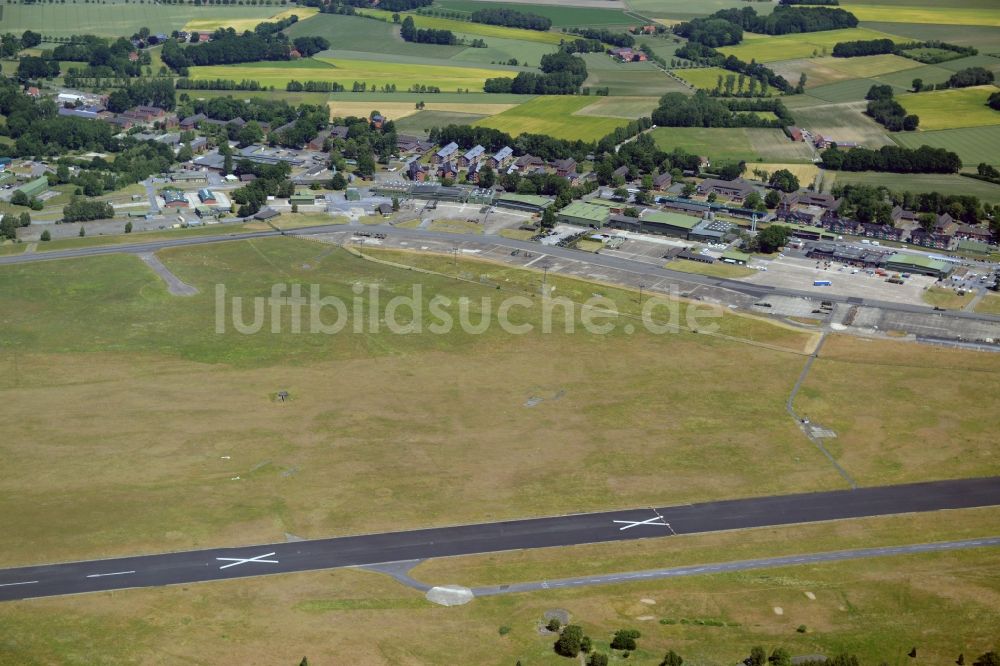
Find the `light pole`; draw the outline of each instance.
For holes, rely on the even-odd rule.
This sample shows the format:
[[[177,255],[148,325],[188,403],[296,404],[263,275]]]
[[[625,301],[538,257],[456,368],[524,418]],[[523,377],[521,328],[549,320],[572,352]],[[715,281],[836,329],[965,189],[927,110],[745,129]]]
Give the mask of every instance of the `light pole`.
[[[642,302],[642,298],[644,286],[644,284],[640,283],[639,286],[639,296],[638,301],[641,307]]]

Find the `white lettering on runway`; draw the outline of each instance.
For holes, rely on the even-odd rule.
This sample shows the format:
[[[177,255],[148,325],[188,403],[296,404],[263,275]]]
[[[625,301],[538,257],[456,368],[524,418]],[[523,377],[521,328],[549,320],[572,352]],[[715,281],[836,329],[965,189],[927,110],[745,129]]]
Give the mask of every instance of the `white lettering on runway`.
[[[217,557],[216,560],[223,561],[229,561],[231,564],[224,564],[218,568],[223,569],[251,562],[268,563],[278,563],[278,560],[262,559],[275,555],[275,552],[269,553],[250,558],[227,558]]]

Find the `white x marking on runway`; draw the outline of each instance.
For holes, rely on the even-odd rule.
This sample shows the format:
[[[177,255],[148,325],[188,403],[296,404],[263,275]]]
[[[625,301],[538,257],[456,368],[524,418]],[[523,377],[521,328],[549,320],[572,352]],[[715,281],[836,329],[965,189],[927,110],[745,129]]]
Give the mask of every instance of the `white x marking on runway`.
[[[275,552],[269,553],[250,558],[225,558],[217,557],[216,559],[220,561],[230,561],[231,563],[218,567],[223,569],[251,562],[272,563],[278,563],[278,560],[274,560],[262,559],[275,555]]]
[[[647,520],[643,521],[613,520],[614,523],[623,524],[625,525],[619,529],[622,531],[641,525],[656,525],[667,526],[667,522],[666,524],[661,516],[656,516]]]

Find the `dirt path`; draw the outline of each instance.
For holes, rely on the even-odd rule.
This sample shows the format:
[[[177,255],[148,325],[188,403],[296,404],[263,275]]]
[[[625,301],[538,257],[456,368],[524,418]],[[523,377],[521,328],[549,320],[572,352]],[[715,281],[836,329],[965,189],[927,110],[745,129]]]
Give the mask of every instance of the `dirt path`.
[[[152,253],[142,253],[137,255],[160,277],[165,281],[171,294],[181,296],[191,296],[197,294],[198,290],[194,287],[183,282],[175,275]]]

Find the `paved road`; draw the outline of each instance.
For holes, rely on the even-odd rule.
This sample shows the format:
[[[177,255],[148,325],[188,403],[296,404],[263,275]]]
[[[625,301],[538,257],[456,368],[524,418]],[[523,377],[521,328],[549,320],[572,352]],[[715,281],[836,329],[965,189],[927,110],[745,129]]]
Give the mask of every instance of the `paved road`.
[[[861,489],[753,498],[668,507],[637,509],[355,536],[277,544],[183,552],[0,570],[0,601],[138,587],[149,587],[438,557],[603,542],[913,512],[1000,505],[1000,476]]]
[[[977,539],[838,551],[800,555],[795,555],[720,563],[691,565],[687,566],[608,574],[473,588],[472,592],[476,597],[544,590],[660,579],[722,573],[788,566],[921,553],[950,551],[974,548],[1000,546],[1000,537],[986,537]],[[419,585],[418,589],[427,590],[427,586]]]
[[[588,263],[596,267],[605,267],[631,272],[647,281],[666,280],[689,285],[705,285],[724,288],[756,298],[764,298],[770,295],[796,297],[819,300],[814,292],[777,288],[731,280],[675,271],[629,259],[601,254],[586,253],[571,249],[552,246],[541,247],[538,243],[504,238],[490,235],[456,234],[418,229],[403,229],[386,225],[370,225],[365,227],[366,232],[391,234],[394,238],[417,241],[488,244],[543,254],[556,258]],[[0,266],[40,261],[124,253],[156,252],[162,249],[283,235],[300,236],[350,232],[342,225],[322,225],[284,231],[236,232],[214,236],[185,237],[132,245],[113,245],[0,257]],[[930,306],[915,305],[854,298],[823,293],[822,298],[829,301],[870,306],[887,311],[927,314],[932,313],[945,319],[950,318],[1000,322],[1000,316],[962,311],[934,312]]]

